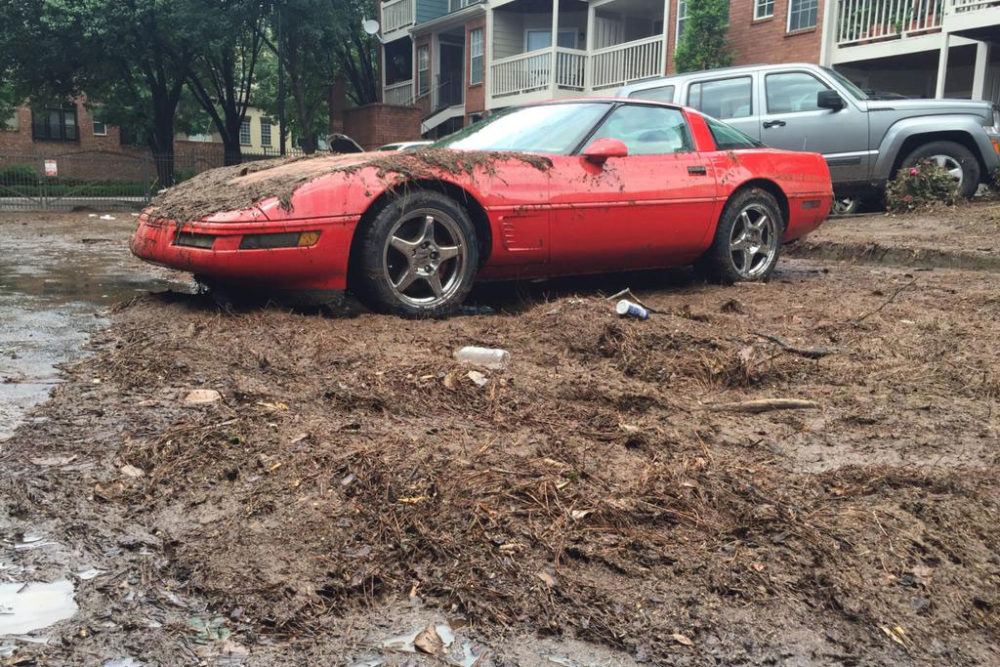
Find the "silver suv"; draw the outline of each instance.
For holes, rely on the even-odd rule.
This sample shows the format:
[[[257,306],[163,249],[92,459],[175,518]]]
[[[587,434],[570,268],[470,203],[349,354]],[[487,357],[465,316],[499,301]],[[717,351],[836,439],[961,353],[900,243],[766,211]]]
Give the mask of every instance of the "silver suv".
[[[953,99],[873,99],[835,70],[810,64],[784,64],[747,66],[695,72],[636,83],[619,89],[617,96],[668,101],[687,105],[727,122],[763,144],[777,148],[819,152],[825,156],[832,176],[839,212],[852,212],[861,197],[879,194],[898,169],[928,158],[947,168],[954,175],[964,196],[973,196],[980,182],[988,181],[1000,163],[1000,113],[990,102]]]

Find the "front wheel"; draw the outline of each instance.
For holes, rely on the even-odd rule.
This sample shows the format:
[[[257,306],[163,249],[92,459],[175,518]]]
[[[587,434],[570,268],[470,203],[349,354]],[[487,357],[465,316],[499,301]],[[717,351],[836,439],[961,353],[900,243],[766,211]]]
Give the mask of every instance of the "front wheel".
[[[432,317],[445,315],[455,311],[469,293],[478,264],[478,247],[474,227],[465,210],[450,197],[434,191],[414,191],[405,194],[389,202],[364,229],[358,230],[361,237],[356,256],[353,286],[361,300],[373,310],[411,317]]]
[[[916,166],[923,160],[928,160],[946,170],[956,182],[956,186],[960,195],[966,199],[970,198],[976,193],[980,180],[980,165],[974,154],[967,148],[959,143],[948,141],[935,141],[920,146],[907,155],[901,164],[901,168],[907,169]]]
[[[720,219],[712,245],[703,257],[700,263],[712,279],[725,283],[766,280],[774,269],[778,259],[784,225],[779,205],[772,194],[759,188],[750,188],[734,196],[727,204]]]

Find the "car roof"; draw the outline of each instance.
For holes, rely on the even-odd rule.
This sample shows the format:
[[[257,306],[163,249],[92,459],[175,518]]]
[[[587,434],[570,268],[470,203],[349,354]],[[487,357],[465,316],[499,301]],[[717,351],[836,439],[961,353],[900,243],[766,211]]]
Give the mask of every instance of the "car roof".
[[[616,91],[616,97],[625,97],[629,93],[681,82],[694,78],[701,78],[708,76],[735,74],[757,71],[770,71],[775,69],[804,68],[815,70],[822,68],[814,63],[798,62],[791,63],[765,64],[757,64],[743,65],[673,74],[665,76],[648,79],[623,86]]]
[[[701,113],[694,109],[681,104],[657,100],[635,99],[624,99],[620,97],[596,96],[586,97],[567,98],[517,105],[512,105],[512,108],[525,108],[529,107],[574,104],[592,102],[618,104],[628,103],[652,106],[659,106],[687,111],[697,113]]]

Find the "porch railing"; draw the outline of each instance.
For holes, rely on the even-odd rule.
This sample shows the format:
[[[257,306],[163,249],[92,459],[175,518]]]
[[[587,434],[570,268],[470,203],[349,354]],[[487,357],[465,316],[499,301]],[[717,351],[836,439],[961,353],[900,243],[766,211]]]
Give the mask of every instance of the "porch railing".
[[[383,33],[387,34],[402,29],[406,28],[414,24],[414,10],[415,0],[393,0],[384,4],[382,8],[383,29]]]
[[[491,76],[493,97],[498,97],[525,93],[546,88],[551,84],[552,57],[553,52],[550,48],[521,54],[511,57],[496,60],[491,66]]]
[[[661,34],[652,37],[594,50],[591,56],[591,89],[599,89],[617,87],[638,80],[663,75],[664,70],[663,51],[663,38]]]
[[[413,88],[413,82],[412,79],[388,85],[384,88],[383,101],[386,104],[402,106],[407,106],[412,105],[414,101]]]
[[[561,88],[580,91],[585,90],[585,72],[587,57],[587,52],[559,47],[555,49],[556,63],[556,85]]]
[[[836,43],[838,47],[858,45],[932,31],[940,29],[942,20],[944,0],[841,0],[838,4]],[[952,0],[972,5],[987,4],[981,0]]]
[[[952,11],[959,13],[989,8],[995,8],[1000,7],[1000,0],[951,0]]]

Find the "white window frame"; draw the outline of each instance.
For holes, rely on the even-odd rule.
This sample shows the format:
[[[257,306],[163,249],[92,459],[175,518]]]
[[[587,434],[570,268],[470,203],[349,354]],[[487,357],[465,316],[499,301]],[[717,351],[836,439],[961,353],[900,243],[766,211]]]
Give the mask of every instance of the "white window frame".
[[[797,32],[816,28],[818,21],[818,12],[819,4],[818,0],[789,0],[787,12],[786,29],[786,33]],[[812,25],[799,27],[792,29],[791,24],[794,6],[797,2],[800,4],[810,2],[815,2],[816,4],[815,10],[816,16]],[[801,9],[797,12],[802,13]]]
[[[678,0],[677,9],[675,37],[675,49],[681,38],[683,25],[687,17],[687,5],[686,0]]]
[[[568,34],[572,35],[573,47],[561,47],[564,48],[568,48],[577,49],[578,35],[576,29],[558,29],[557,44],[558,47],[559,36]],[[528,53],[529,34],[538,33],[543,33],[551,35],[551,29],[526,29],[524,32],[524,52]],[[550,46],[541,48],[536,50],[541,50],[552,47],[551,43]]]
[[[252,145],[252,118],[245,118],[242,122],[239,131],[239,141],[241,146],[248,146]]]
[[[94,136],[104,137],[107,136],[107,124],[102,121],[92,117],[92,132]]]
[[[754,5],[754,20],[760,20],[768,18],[773,18],[775,13],[775,0],[755,0]],[[762,9],[769,6],[770,8],[769,13],[761,13]]]
[[[428,44],[417,47],[417,97],[427,94],[430,90],[429,68],[430,62],[430,49]]]
[[[477,85],[483,83],[484,73],[484,28],[477,28],[470,31],[470,37],[469,41],[470,47],[469,80],[469,85]],[[479,63],[478,78],[475,77],[476,68],[474,64],[478,57]]]
[[[262,119],[260,123],[261,131],[261,147],[272,147],[272,134],[273,124],[268,120]],[[265,133],[265,127],[267,130]]]

